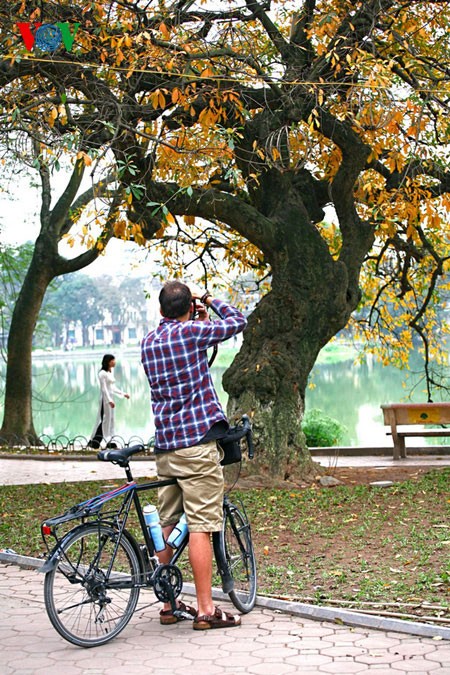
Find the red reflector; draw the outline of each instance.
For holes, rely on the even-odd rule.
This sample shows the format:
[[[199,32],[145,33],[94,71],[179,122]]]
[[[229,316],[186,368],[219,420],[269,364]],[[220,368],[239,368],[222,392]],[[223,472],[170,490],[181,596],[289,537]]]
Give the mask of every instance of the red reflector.
[[[51,528],[47,525],[43,524],[41,528],[44,535],[50,535],[51,533]]]

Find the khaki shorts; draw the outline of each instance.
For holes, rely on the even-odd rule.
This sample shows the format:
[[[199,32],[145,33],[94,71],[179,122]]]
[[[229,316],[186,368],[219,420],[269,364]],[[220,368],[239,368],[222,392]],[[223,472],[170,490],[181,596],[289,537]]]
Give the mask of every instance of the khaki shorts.
[[[184,510],[186,514],[189,531],[194,532],[214,532],[222,529],[223,511],[223,490],[224,486],[223,471],[220,462],[222,458],[222,451],[218,450],[215,440],[207,443],[155,455],[158,479],[177,478],[177,485],[161,487],[158,491],[158,501],[160,518],[162,527],[176,524]]]

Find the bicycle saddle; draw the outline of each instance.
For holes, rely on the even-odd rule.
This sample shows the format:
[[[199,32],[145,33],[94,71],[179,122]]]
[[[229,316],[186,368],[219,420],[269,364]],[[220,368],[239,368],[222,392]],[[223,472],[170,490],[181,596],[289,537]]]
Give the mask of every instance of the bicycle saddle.
[[[125,448],[109,449],[102,450],[97,454],[97,458],[101,461],[109,461],[123,467],[127,466],[129,462],[130,457],[133,455],[143,451],[145,448],[145,446],[141,444]]]

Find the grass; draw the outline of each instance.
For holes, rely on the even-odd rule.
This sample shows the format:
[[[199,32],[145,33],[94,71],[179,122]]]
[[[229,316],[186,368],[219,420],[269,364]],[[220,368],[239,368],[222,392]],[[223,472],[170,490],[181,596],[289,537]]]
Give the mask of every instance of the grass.
[[[381,603],[398,607],[417,607],[429,603],[440,607],[437,613],[450,621],[450,493],[450,469],[443,468],[386,488],[375,488],[369,485],[339,486],[334,488],[262,489],[234,490],[233,497],[242,499],[251,521],[258,562],[259,593],[325,603]],[[3,486],[0,496],[0,548],[11,548],[23,555],[38,556],[44,554],[39,525],[47,517],[61,513],[68,507],[119,483],[112,481],[89,481],[91,482],[11,486]]]

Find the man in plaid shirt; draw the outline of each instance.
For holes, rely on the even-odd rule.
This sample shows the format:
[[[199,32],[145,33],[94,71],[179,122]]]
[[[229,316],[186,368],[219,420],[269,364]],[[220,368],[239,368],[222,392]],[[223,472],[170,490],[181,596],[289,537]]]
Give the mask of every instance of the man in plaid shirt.
[[[214,607],[212,600],[212,560],[211,533],[222,529],[223,472],[220,464],[221,456],[215,440],[224,436],[228,429],[228,422],[214,388],[208,364],[207,349],[241,332],[246,327],[246,320],[239,310],[205,293],[190,290],[188,286],[178,281],[165,283],[159,297],[162,319],[158,327],[142,340],[142,362],[150,385],[155,427],[155,456],[159,479],[178,478],[177,485],[160,488],[158,498],[161,522],[166,540],[181,516],[185,511],[189,530],[189,556],[193,571],[197,597],[198,611],[181,603],[180,608],[194,617],[193,628],[199,630],[240,625],[240,616],[234,616]],[[160,620],[162,624],[176,623],[180,617],[174,616],[168,602],[160,613]],[[161,562],[168,563],[173,553],[168,545],[159,555]],[[218,320],[210,322],[207,310],[210,306],[218,316]],[[197,320],[193,320],[194,301],[200,301]]]

